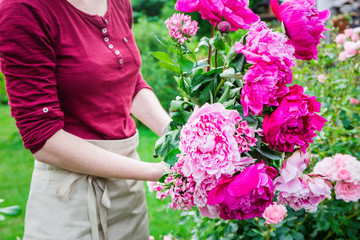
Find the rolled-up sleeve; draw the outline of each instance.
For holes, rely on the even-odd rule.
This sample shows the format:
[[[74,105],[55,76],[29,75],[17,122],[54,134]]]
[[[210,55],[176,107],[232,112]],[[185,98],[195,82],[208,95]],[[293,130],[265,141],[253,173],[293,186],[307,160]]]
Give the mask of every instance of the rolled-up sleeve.
[[[56,60],[54,48],[54,41],[48,19],[45,12],[41,7],[38,1],[0,1],[0,52],[1,70],[5,76],[6,88],[9,98],[9,104],[11,108],[11,115],[14,117],[25,147],[30,149],[33,154],[42,147],[49,138],[64,126],[63,120],[64,116],[60,106],[57,91],[57,85],[55,76]]]

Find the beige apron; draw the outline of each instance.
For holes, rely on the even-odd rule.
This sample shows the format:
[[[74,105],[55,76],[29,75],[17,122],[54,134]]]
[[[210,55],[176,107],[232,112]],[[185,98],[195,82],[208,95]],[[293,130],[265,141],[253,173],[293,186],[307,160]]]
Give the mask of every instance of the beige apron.
[[[75,240],[79,239],[88,240],[149,240],[148,220],[144,186],[142,181],[111,179],[73,173],[35,160],[35,164],[26,211],[24,240]],[[89,142],[113,152],[139,160],[136,150],[138,143],[138,133],[126,140],[89,140]]]

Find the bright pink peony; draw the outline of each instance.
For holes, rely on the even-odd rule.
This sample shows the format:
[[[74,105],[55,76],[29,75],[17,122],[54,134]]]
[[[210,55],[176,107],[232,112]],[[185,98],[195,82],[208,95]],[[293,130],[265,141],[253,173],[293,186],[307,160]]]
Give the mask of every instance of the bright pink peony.
[[[174,13],[172,17],[167,19],[165,22],[169,31],[169,35],[176,41],[180,43],[181,45],[190,40],[191,37],[195,35],[199,27],[197,27],[198,23],[195,21],[191,21],[191,17],[183,14],[178,13]]]
[[[356,202],[360,199],[360,184],[349,183],[345,182],[337,182],[335,186],[335,191],[336,199],[343,200],[346,202],[351,202],[349,201]]]
[[[265,210],[262,216],[265,220],[267,224],[275,224],[279,223],[283,220],[287,213],[287,210],[285,206],[281,204],[271,204],[273,205],[269,205]]]
[[[271,6],[274,13],[280,22],[284,23],[287,35],[289,36],[291,43],[295,48],[295,57],[299,59],[306,60],[317,59],[318,52],[317,47],[320,41],[320,38],[324,38],[323,31],[326,31],[324,24],[330,16],[329,10],[325,10],[320,12],[314,7],[315,3],[315,0],[288,0],[284,2],[279,6],[278,0],[271,0]]]
[[[320,175],[332,181],[338,181],[355,182],[356,184],[360,183],[360,162],[354,157],[350,155],[344,154],[337,154],[332,157],[327,157],[316,163],[313,170],[314,174]]]
[[[244,29],[249,29],[251,24],[257,21],[259,18],[248,6],[250,1],[246,0],[178,0],[175,5],[175,7],[178,11],[185,12],[193,12],[198,11],[203,19],[208,19],[214,26],[222,21],[224,17],[230,25],[232,31],[237,31],[239,28]]]
[[[272,62],[278,62],[277,64],[281,65],[285,67],[291,67],[296,65],[294,54],[294,47],[288,44],[288,40],[286,36],[278,32],[274,32],[268,28],[266,23],[261,21],[257,21],[252,25],[246,38],[246,43],[245,47],[241,42],[236,42],[234,47],[235,51],[239,53],[243,53],[248,63],[255,64],[261,61],[269,63]]]
[[[200,108],[196,106],[193,113],[190,117],[188,121],[181,130],[179,148],[186,156],[182,170],[185,176],[190,176],[194,177],[195,181],[199,183],[210,176],[214,175],[218,180],[222,174],[228,174],[232,175],[241,165],[246,166],[249,162],[247,158],[241,158],[240,155],[243,151],[249,150],[251,146],[255,145],[254,131],[247,126],[246,122],[242,120],[238,112],[234,110],[226,110],[222,104],[218,103],[212,105],[206,104]]]
[[[208,204],[213,205],[220,205],[220,217],[225,220],[232,219],[247,219],[257,217],[261,217],[266,208],[271,204],[274,196],[273,185],[272,179],[278,174],[275,168],[267,166],[263,163],[259,163],[254,165],[248,166],[245,170],[235,177],[229,177],[225,176],[221,177],[216,187],[209,192]]]
[[[268,143],[270,147],[279,151],[292,152],[296,146],[299,146],[304,153],[306,149],[313,140],[316,135],[315,130],[320,131],[327,120],[315,113],[320,111],[320,103],[316,101],[316,97],[311,97],[303,93],[303,88],[298,85],[294,85],[289,88],[289,92],[282,98],[279,107],[270,115],[266,115],[263,122],[264,140]]]
[[[241,97],[241,102],[244,108],[244,116],[249,116],[249,111],[254,115],[262,114],[263,106],[278,106],[279,104],[278,99],[284,96],[288,91],[286,84],[290,84],[292,81],[292,72],[291,67],[296,65],[294,54],[294,49],[291,45],[287,44],[287,38],[279,32],[274,32],[270,29],[268,29],[266,23],[258,21],[252,25],[246,39],[246,44],[245,46],[238,42],[235,43],[234,48],[236,52],[244,54],[246,58],[247,62],[254,64],[246,73],[244,77],[245,85],[242,90]]]
[[[245,84],[241,92],[241,102],[243,106],[244,112],[244,116],[249,116],[249,111],[254,115],[262,114],[264,106],[278,106],[279,104],[278,100],[290,91],[286,85],[292,82],[292,73],[291,68],[287,68],[281,65],[274,63],[260,62],[252,66],[251,66],[244,76]]]

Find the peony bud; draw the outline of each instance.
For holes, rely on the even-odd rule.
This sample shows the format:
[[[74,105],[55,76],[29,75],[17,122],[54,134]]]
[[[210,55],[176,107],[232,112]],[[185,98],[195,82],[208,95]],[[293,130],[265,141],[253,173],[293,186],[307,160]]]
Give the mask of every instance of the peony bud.
[[[231,30],[231,26],[228,22],[224,21],[223,21],[219,23],[217,27],[221,33],[229,33]]]

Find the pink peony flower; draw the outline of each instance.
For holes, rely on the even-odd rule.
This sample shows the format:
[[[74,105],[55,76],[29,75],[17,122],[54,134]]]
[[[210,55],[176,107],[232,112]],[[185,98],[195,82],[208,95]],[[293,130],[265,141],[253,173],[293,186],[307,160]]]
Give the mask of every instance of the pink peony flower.
[[[299,210],[303,208],[307,211],[311,212],[316,211],[318,204],[326,198],[331,199],[331,188],[323,178],[315,176],[304,175],[301,176],[291,180],[292,181],[285,182],[281,175],[274,180],[275,190],[279,192],[278,199],[278,203],[286,204],[295,210]]]
[[[265,210],[262,216],[265,220],[267,224],[275,224],[279,223],[283,220],[287,213],[287,210],[285,206],[281,204],[271,204],[273,205],[269,205]]]
[[[357,53],[357,44],[354,42],[345,42],[344,46],[344,50],[346,54],[347,58],[355,56]]]
[[[326,79],[327,79],[326,75],[322,74],[318,75],[317,78],[318,82],[323,84],[323,82],[324,84]]]
[[[257,21],[259,18],[248,6],[250,1],[246,0],[196,0],[194,1],[190,0],[178,0],[175,5],[175,7],[178,11],[185,12],[193,12],[198,11],[203,19],[208,19],[214,26],[222,21],[223,17],[230,25],[232,31],[237,31],[239,28],[244,29],[249,29],[251,24]]]
[[[338,57],[339,61],[345,61],[347,58],[347,54],[344,52],[340,52]]]
[[[338,181],[355,182],[355,184],[360,183],[360,162],[354,157],[350,155],[344,154],[337,154],[332,157],[327,157],[316,163],[313,170],[314,174],[320,175],[332,181]]]
[[[346,40],[346,36],[343,34],[338,34],[335,39],[335,42],[338,44],[344,44]]]
[[[199,27],[197,27],[198,23],[195,21],[191,21],[191,17],[183,14],[178,13],[174,13],[172,17],[167,19],[165,22],[169,31],[169,35],[176,41],[180,43],[181,45],[190,40],[191,37],[195,35]]]
[[[351,202],[349,201],[356,202],[360,199],[360,184],[355,184],[351,182],[344,182],[340,181],[342,182],[337,182],[335,186],[335,191],[336,199],[343,200],[346,202]]]
[[[324,24],[330,16],[330,10],[325,10],[320,12],[314,7],[315,3],[315,0],[288,0],[284,2],[279,6],[278,0],[270,0],[271,7],[275,15],[279,21],[284,23],[287,35],[289,36],[291,43],[295,49],[295,57],[299,59],[306,60],[317,59],[318,52],[317,47],[320,41],[320,38],[324,38],[323,31],[326,31]]]
[[[349,100],[351,104],[358,105],[360,104],[360,100],[359,100],[355,98],[351,97]]]
[[[212,105],[206,104],[200,108],[196,106],[194,111],[187,122],[182,129],[180,135],[180,140],[179,148],[186,156],[182,170],[185,176],[192,176],[197,183],[201,182],[213,174],[218,180],[222,174],[234,174],[239,165],[248,165],[248,159],[240,157],[241,152],[249,150],[251,146],[254,146],[256,141],[253,129],[248,127],[246,122],[242,120],[238,112],[234,110],[226,110],[222,104],[218,103]]]
[[[291,45],[287,44],[288,40],[285,35],[278,32],[274,32],[268,28],[266,23],[261,21],[257,21],[252,25],[246,38],[246,43],[245,47],[241,42],[236,42],[234,47],[236,52],[245,54],[245,56],[248,63],[255,64],[261,61],[269,63],[278,61],[278,64],[287,67],[291,67],[296,65],[295,57],[293,56],[295,51]]]
[[[349,38],[353,35],[354,31],[353,29],[345,29],[344,31],[344,35],[348,38]]]
[[[292,181],[291,180],[301,176],[303,172],[308,166],[310,161],[310,157],[309,154],[301,152],[302,151],[296,150],[291,156],[287,158],[287,160],[283,162],[282,168],[280,171],[281,178],[286,182]]]
[[[282,98],[279,107],[270,115],[266,115],[263,122],[264,140],[268,143],[270,147],[279,151],[292,152],[296,146],[299,146],[304,153],[306,149],[313,140],[316,135],[315,130],[320,131],[327,120],[315,113],[320,111],[320,103],[316,101],[316,97],[311,97],[303,93],[303,88],[298,85],[294,85],[289,88],[289,92]]]
[[[208,204],[213,205],[220,205],[220,217],[225,220],[232,219],[247,219],[257,217],[261,217],[266,208],[272,203],[272,199],[274,196],[272,179],[278,174],[275,168],[267,166],[263,163],[257,163],[257,164],[249,166],[242,172],[234,177],[229,177],[225,176],[221,177],[216,187],[209,192]]]
[[[155,240],[154,236],[149,236],[149,240]]]
[[[351,40],[354,42],[358,41],[360,39],[360,35],[357,33],[353,33],[352,37],[351,35]]]

